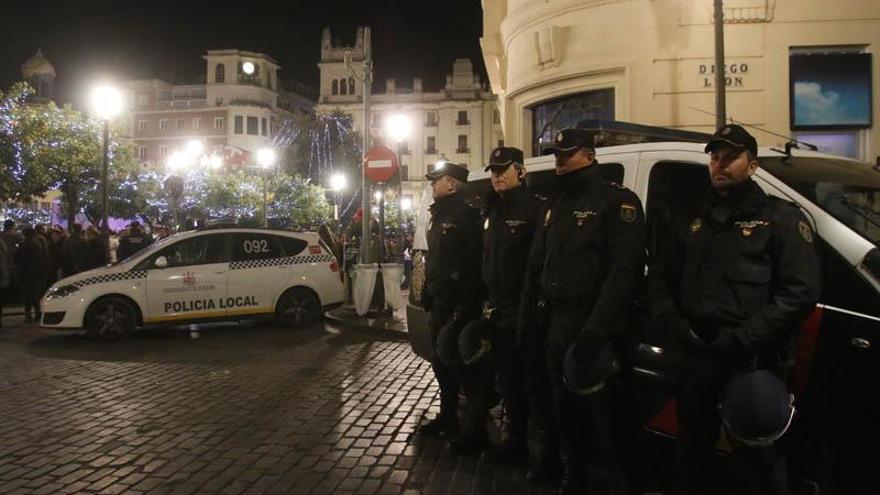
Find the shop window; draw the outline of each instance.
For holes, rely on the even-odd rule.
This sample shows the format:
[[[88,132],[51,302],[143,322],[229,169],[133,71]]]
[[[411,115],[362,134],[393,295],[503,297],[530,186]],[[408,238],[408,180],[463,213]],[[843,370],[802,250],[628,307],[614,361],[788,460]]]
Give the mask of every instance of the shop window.
[[[614,101],[614,89],[609,88],[574,94],[540,103],[530,108],[532,115],[532,155],[539,155],[542,148],[550,145],[558,132],[564,129],[575,127],[580,121],[594,119],[613,120],[615,116]]]

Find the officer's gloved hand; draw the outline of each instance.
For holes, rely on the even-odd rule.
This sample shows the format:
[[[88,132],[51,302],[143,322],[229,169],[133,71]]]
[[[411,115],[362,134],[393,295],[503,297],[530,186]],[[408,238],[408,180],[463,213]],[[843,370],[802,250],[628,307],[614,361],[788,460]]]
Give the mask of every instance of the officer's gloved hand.
[[[725,328],[720,331],[715,339],[710,343],[708,347],[711,352],[721,355],[731,361],[739,361],[748,358],[748,352],[745,346],[732,329]]]

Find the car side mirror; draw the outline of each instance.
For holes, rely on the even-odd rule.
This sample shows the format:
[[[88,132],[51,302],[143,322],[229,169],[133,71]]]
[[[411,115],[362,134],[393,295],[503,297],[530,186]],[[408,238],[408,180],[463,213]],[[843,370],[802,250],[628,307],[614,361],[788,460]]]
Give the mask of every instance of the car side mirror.
[[[166,257],[164,256],[159,256],[159,257],[155,259],[154,264],[155,267],[160,268],[166,268],[168,265],[168,261]]]

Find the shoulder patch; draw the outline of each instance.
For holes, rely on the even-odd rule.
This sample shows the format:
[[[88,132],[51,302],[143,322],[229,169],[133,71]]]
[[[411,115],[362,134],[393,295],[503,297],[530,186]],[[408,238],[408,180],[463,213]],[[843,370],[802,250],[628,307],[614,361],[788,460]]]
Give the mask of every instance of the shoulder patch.
[[[811,227],[804,221],[800,220],[798,223],[798,228],[799,232],[804,240],[808,243],[813,243],[813,232]]]
[[[624,222],[631,223],[635,221],[637,214],[637,209],[635,205],[630,203],[622,203],[620,206],[620,214],[621,218]]]

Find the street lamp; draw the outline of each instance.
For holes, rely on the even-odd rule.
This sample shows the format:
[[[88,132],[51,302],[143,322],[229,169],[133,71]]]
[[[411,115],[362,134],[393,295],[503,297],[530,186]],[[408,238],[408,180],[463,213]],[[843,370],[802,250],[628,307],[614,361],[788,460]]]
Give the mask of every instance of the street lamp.
[[[347,187],[347,179],[345,175],[341,173],[334,173],[329,180],[330,189],[335,192],[334,211],[334,220],[339,221],[339,215],[338,208],[339,204],[339,196],[341,191]]]
[[[404,114],[393,114],[387,120],[386,131],[397,144],[397,155],[400,168],[398,180],[398,201],[401,201],[398,206],[398,242],[401,250],[404,244],[403,219],[402,195],[403,169],[403,159],[404,145],[412,132],[412,121],[408,115]]]
[[[102,208],[102,232],[107,236],[109,228],[108,178],[109,172],[109,130],[110,120],[119,114],[123,108],[123,99],[121,93],[111,85],[103,84],[94,88],[91,95],[91,106],[96,116],[103,120],[103,157],[101,194]]]
[[[257,152],[257,164],[264,170],[263,177],[263,227],[268,227],[267,212],[268,201],[267,198],[267,181],[266,176],[269,170],[275,162],[276,158],[275,151],[271,148],[265,147],[259,149]]]

